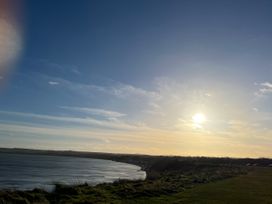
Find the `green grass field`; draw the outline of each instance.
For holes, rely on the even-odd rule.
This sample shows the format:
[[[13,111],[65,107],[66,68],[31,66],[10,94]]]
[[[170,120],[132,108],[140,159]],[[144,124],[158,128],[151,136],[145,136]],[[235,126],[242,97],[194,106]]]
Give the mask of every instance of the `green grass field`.
[[[172,203],[199,204],[197,203],[206,204],[272,204],[272,168],[257,168],[248,174],[220,181],[213,182],[211,183],[198,185],[192,188],[180,193],[174,195],[168,196],[164,196],[147,200],[138,201],[135,203]]]

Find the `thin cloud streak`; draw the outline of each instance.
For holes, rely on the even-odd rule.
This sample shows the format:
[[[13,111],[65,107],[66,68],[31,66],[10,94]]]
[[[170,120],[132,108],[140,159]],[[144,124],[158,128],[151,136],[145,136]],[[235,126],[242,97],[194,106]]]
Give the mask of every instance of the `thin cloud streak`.
[[[121,113],[113,111],[102,109],[91,108],[83,107],[73,107],[61,106],[61,108],[68,110],[75,111],[83,113],[92,115],[96,115],[108,118],[117,118],[126,116],[126,114]]]
[[[71,123],[78,124],[87,125],[91,125],[96,127],[105,128],[110,128],[124,130],[136,130],[139,128],[146,128],[146,127],[142,125],[130,124],[117,120],[99,120],[92,118],[88,117],[84,118],[74,117],[54,116],[50,115],[44,115],[32,113],[13,112],[5,111],[0,111],[0,114],[12,115],[13,116],[25,117],[34,119],[38,119],[50,121],[55,121]]]
[[[126,98],[134,96],[137,97],[143,97],[155,99],[160,99],[160,95],[159,93],[154,91],[150,91],[130,85],[117,82],[114,82],[113,84],[106,86],[101,86],[93,84],[79,83],[65,79],[57,77],[46,76],[44,75],[42,76],[46,78],[50,81],[58,83],[63,87],[75,92],[87,95],[91,95],[93,93],[98,92],[114,96],[120,98]]]
[[[259,97],[267,95],[272,93],[272,83],[268,82],[265,82],[261,83],[255,83],[255,85],[259,87],[258,91],[256,93],[255,91],[255,96],[259,96]]]
[[[59,82],[53,81],[49,81],[48,84],[54,86],[55,85],[59,85]]]

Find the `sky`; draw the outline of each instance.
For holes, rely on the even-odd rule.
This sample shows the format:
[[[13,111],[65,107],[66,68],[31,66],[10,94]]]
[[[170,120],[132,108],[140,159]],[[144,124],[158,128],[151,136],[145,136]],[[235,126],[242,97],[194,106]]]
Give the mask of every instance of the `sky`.
[[[78,1],[68,0],[11,0],[1,0],[0,8],[0,146],[24,148],[146,154],[163,155],[245,157],[272,157],[272,25],[272,1],[268,0],[128,0],[82,0]]]

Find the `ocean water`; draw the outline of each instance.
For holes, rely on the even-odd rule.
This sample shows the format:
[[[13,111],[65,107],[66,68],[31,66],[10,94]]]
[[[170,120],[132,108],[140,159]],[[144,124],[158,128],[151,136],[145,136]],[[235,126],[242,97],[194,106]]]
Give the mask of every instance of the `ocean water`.
[[[119,179],[129,179],[133,180],[138,179],[145,179],[146,175],[145,172],[140,170],[140,167],[134,165],[123,163],[106,160],[83,158],[76,157],[56,156],[33,155],[21,154],[14,154],[0,153],[0,189],[9,189],[30,190],[34,188],[41,188],[50,191],[54,188],[54,183],[61,183],[70,185],[86,183],[93,185],[105,182],[112,182]]]

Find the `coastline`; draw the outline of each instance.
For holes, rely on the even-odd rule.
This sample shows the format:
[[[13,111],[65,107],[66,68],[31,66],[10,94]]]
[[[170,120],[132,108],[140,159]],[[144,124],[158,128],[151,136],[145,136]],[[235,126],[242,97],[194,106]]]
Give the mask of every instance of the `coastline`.
[[[63,151],[24,150],[20,149],[0,149],[0,153],[3,152],[7,153],[36,154],[58,156],[67,156],[109,160],[136,165],[146,172],[146,180],[119,180],[112,183],[104,183],[93,186],[86,184],[68,186],[60,184],[56,184],[53,192],[49,192],[39,189],[34,189],[30,191],[0,191],[0,204],[5,203],[22,203],[26,204],[33,203],[126,203],[130,200],[138,201],[182,192],[195,186],[213,182],[246,174],[254,168],[247,164],[253,164],[259,166],[266,166],[272,163],[270,159],[243,159],[221,158],[195,157],[181,157],[137,155],[120,154],[98,153]]]
[[[161,173],[164,169],[169,171],[173,170],[172,167],[176,168],[181,171],[188,169],[195,163],[199,161],[202,163],[224,164],[228,164],[232,166],[255,166],[272,167],[272,158],[241,158],[219,157],[190,156],[158,156],[139,154],[128,154],[114,153],[92,152],[85,152],[65,150],[64,151],[50,150],[36,150],[32,149],[10,148],[0,148],[0,153],[9,153],[39,155],[76,157],[85,158],[99,159],[108,160],[130,164],[138,166],[142,170],[146,172],[146,178],[152,178],[156,174]],[[174,163],[180,163],[175,167]]]

